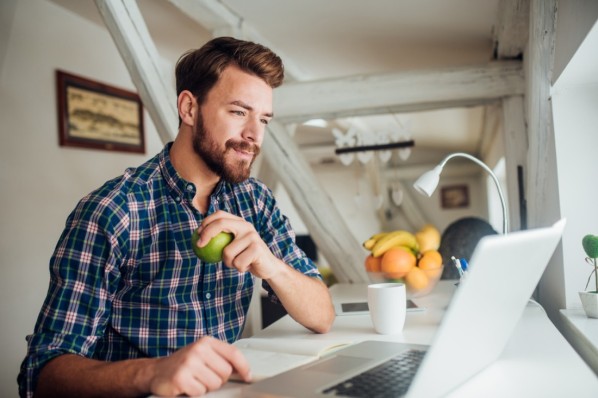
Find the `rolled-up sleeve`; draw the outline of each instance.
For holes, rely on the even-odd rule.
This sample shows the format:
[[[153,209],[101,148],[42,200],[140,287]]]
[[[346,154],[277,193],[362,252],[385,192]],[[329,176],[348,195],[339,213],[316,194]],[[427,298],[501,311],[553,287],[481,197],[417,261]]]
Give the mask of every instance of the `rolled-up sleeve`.
[[[288,265],[307,276],[323,279],[317,267],[314,263],[296,243],[296,237],[294,232],[287,217],[282,214],[271,192],[267,187],[263,186],[261,190],[255,190],[258,196],[256,203],[260,204],[261,208],[260,223],[259,231],[262,238],[268,245],[272,253]],[[278,302],[278,299],[269,285],[265,282],[262,283],[268,294],[271,301]]]
[[[121,208],[105,201],[96,201],[89,197],[82,200],[70,215],[50,262],[50,279],[48,292],[37,320],[33,334],[27,336],[27,355],[22,363],[18,379],[20,396],[25,397],[32,397],[36,386],[39,373],[46,363],[59,355],[70,354],[92,357],[97,341],[103,336],[111,311],[111,302],[119,282],[119,265],[122,254],[122,237],[118,237],[126,228],[127,221]]]

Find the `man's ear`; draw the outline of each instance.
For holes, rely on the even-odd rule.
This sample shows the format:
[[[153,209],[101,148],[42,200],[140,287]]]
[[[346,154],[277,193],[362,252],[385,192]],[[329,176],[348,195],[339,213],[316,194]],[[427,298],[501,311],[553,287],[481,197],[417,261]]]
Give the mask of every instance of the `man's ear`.
[[[192,126],[195,124],[196,116],[196,112],[199,111],[196,99],[190,91],[184,90],[179,94],[177,103],[179,116],[183,124],[186,124]]]

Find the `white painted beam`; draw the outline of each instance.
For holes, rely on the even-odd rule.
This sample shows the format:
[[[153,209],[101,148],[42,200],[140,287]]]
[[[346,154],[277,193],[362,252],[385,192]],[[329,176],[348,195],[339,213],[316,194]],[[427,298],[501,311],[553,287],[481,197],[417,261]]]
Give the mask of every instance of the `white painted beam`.
[[[206,29],[212,32],[222,29],[232,27],[240,27],[242,22],[240,17],[235,14],[222,3],[220,1],[208,0],[169,0],[169,2]]]
[[[500,0],[498,7],[498,22],[494,33],[495,37],[495,50],[497,59],[510,59],[519,57],[523,54],[529,35],[529,18],[530,0]]]
[[[218,1],[210,0],[168,0],[175,6],[206,29],[210,31],[214,37],[223,36],[230,36],[259,43],[269,48],[279,55],[284,62],[286,75],[293,80],[306,80],[309,76],[288,57],[284,53],[280,48],[277,48],[258,32],[255,28],[251,26],[240,16],[236,14],[224,4]]]
[[[527,169],[528,137],[525,122],[523,97],[519,96],[505,98],[502,103],[503,122],[505,154],[507,185],[507,193],[509,205],[509,225],[511,231],[516,231],[521,229],[521,216],[520,195],[526,196],[525,185],[527,181],[523,181],[523,193],[519,186],[518,168],[522,166],[524,180],[528,178],[525,173]]]
[[[162,75],[159,60],[158,52],[150,36],[143,18],[134,0],[94,0],[113,39],[129,71],[132,80],[138,91],[144,106],[148,111],[163,142],[172,141],[176,135],[178,119],[178,113],[176,103],[176,91],[169,80]]]
[[[288,193],[319,249],[328,261],[332,270],[339,282],[351,282],[356,283],[369,281],[363,265],[364,253],[360,243],[356,239],[347,226],[338,210],[319,183],[312,171],[283,125],[275,121],[271,121],[268,126],[269,133],[264,142],[262,150],[270,164],[275,165],[272,169],[278,176],[279,181],[283,182]]]
[[[484,107],[484,114],[481,134],[480,137],[477,148],[478,157],[481,159],[485,159],[492,150],[493,144],[495,141],[495,137],[499,132],[499,123],[501,111],[500,104],[494,102],[493,104],[489,104]]]
[[[284,123],[299,122],[315,118],[332,119],[343,117],[376,114],[396,113],[477,105],[507,96],[524,94],[524,79],[521,61],[516,61],[491,63],[487,65],[436,70],[404,72],[378,75],[365,75],[317,81],[287,83],[275,91],[275,110],[276,118]]]
[[[550,225],[559,218],[558,185],[555,160],[556,156],[552,118],[552,107],[550,90],[552,78],[552,68],[554,60],[554,48],[556,32],[557,0],[532,0],[530,14],[530,33],[528,61],[529,65],[527,96],[527,113],[529,145],[527,179],[528,219],[529,227],[541,227]]]

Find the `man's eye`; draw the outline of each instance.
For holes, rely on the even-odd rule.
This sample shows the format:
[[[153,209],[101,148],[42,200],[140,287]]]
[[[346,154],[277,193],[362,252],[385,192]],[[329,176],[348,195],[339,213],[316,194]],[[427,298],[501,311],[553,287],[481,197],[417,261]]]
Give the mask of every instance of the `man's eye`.
[[[268,125],[269,121],[269,119],[261,119],[261,123],[265,125]]]
[[[230,111],[234,114],[238,116],[244,116],[246,112],[238,110],[232,110],[234,111]]]

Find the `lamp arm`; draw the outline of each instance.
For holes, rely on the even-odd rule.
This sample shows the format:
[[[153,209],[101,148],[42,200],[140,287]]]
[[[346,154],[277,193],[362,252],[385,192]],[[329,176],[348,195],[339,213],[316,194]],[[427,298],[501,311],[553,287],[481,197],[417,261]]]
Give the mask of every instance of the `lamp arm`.
[[[499,197],[501,202],[503,217],[503,234],[507,234],[508,230],[508,219],[506,206],[506,202],[504,198],[503,193],[498,180],[495,174],[486,164],[475,157],[463,152],[457,152],[449,155],[439,164],[440,168],[443,168],[446,163],[451,159],[455,157],[463,157],[468,159],[472,161],[480,166],[490,175],[494,182],[498,191]]]

